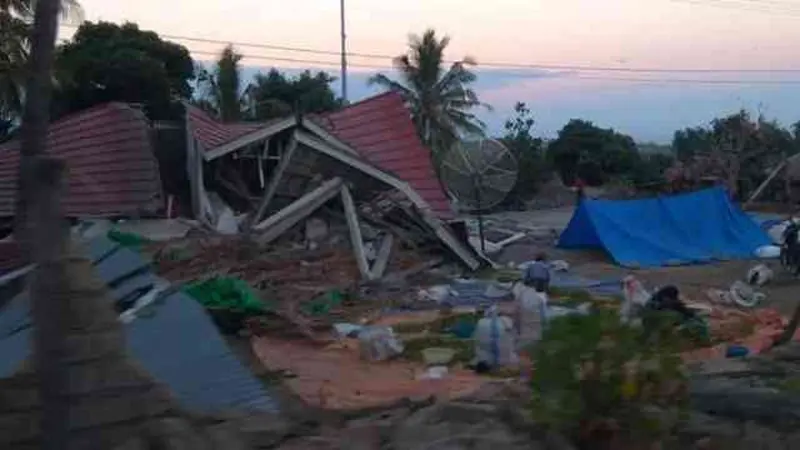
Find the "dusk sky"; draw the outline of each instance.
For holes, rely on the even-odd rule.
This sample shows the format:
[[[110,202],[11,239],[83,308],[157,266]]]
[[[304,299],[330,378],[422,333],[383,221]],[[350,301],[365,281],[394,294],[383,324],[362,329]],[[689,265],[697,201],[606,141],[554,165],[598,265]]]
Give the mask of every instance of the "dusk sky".
[[[787,124],[800,120],[800,54],[795,50],[800,38],[800,0],[406,0],[400,1],[346,0],[348,52],[395,55],[404,51],[409,33],[420,33],[430,27],[452,38],[448,59],[471,55],[479,62],[477,92],[495,110],[481,114],[493,132],[498,132],[516,101],[525,101],[535,113],[537,134],[552,137],[569,118],[583,118],[633,135],[636,139],[668,142],[676,128],[706,123],[713,117],[745,108]],[[88,20],[131,21],[160,34],[314,49],[336,52],[339,47],[339,0],[81,0]],[[262,67],[317,68],[337,72],[338,56],[238,46],[249,74]],[[365,81],[375,71],[391,72],[390,59],[351,57],[350,100],[354,101],[376,92]],[[771,70],[763,72],[663,73],[498,68],[490,63],[621,68]],[[220,52],[222,44],[175,41],[188,46],[196,59],[214,59],[207,52]],[[270,60],[271,57],[316,61],[302,63]],[[62,36],[69,36],[71,29],[62,29]],[[775,72],[792,69],[797,72]]]

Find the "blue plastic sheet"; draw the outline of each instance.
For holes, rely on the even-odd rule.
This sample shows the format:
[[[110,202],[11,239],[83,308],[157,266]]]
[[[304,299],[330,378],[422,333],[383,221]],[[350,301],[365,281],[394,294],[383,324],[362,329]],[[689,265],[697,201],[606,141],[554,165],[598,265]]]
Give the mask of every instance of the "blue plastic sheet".
[[[771,244],[770,239],[754,220],[731,202],[723,188],[713,188],[687,194],[639,200],[618,201],[586,199],[580,203],[567,227],[560,236],[559,247],[571,249],[597,248],[606,250],[617,264],[632,267],[653,267],[671,265],[701,263],[717,260],[751,258],[758,247]]]

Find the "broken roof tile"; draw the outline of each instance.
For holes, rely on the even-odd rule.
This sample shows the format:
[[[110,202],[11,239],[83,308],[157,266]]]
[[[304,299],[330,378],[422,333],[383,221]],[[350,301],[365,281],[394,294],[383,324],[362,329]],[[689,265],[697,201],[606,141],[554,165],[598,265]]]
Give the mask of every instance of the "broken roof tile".
[[[142,111],[121,103],[108,103],[70,115],[51,124],[48,134],[47,151],[50,155],[64,159],[68,168],[68,186],[64,203],[65,214],[72,217],[87,216],[111,216],[136,214],[159,206],[162,199],[162,191],[158,165],[150,140],[149,125]],[[13,140],[0,146],[0,217],[14,216],[17,176],[19,165],[19,140]]]

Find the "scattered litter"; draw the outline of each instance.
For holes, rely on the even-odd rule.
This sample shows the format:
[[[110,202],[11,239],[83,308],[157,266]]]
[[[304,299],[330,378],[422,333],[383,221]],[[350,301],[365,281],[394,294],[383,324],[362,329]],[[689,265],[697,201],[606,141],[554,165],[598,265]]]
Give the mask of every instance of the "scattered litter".
[[[325,294],[301,305],[301,310],[308,316],[319,316],[328,315],[334,309],[341,307],[344,299],[344,294],[338,290],[331,290]]]
[[[754,253],[757,258],[762,259],[774,259],[780,257],[781,250],[780,246],[776,245],[766,245],[757,248]]]
[[[776,224],[774,224],[767,229],[767,233],[773,243],[778,245],[782,244],[783,240],[783,235],[790,222],[787,219]]]
[[[126,220],[120,221],[114,224],[113,229],[123,233],[131,233],[152,241],[162,242],[185,237],[189,231],[198,226],[197,222],[190,220],[180,218],[178,219],[154,219]],[[109,230],[113,226],[109,225]]]
[[[749,308],[754,307],[760,303],[766,298],[766,294],[757,292],[751,287],[745,283],[737,280],[733,284],[730,289],[731,300],[738,305]]]
[[[455,355],[455,351],[451,348],[439,347],[432,347],[422,350],[422,352],[424,361],[427,366],[445,366],[450,363]]]
[[[475,342],[475,365],[483,363],[493,367],[502,367],[517,364],[519,359],[515,350],[514,329],[511,319],[499,314],[496,306],[492,306],[487,311],[484,318],[480,319],[476,327],[473,338]]]
[[[628,322],[635,318],[638,314],[647,304],[651,298],[651,294],[646,290],[641,282],[635,276],[626,276],[623,280],[623,289],[624,301],[620,311],[620,315],[623,321]]]
[[[436,380],[445,378],[448,373],[448,366],[432,366],[427,369],[420,377],[420,379],[432,379]]]
[[[142,236],[134,233],[115,230],[116,229],[112,229],[107,232],[107,236],[110,240],[119,244],[125,247],[137,250],[141,249],[145,245],[149,243],[150,241]]]
[[[145,294],[138,298],[132,307],[124,311],[120,314],[119,319],[122,323],[128,324],[134,321],[138,317],[138,313],[145,308],[157,300],[162,293],[171,286],[168,282],[162,280],[157,283]]]
[[[570,264],[566,261],[562,260],[555,260],[551,262],[550,261],[550,266],[553,271],[558,272],[568,272],[570,268]]]
[[[425,370],[420,364],[397,359],[377,364],[361,359],[356,345],[339,348],[322,347],[301,341],[276,338],[259,338],[253,340],[254,353],[270,371],[286,370],[298,376],[284,381],[284,384],[309,406],[335,410],[357,410],[395,405],[404,399],[422,399],[432,396],[442,400],[458,398],[473,393],[486,383],[485,379],[466,369],[450,368],[445,378],[439,380],[421,379],[419,374]],[[321,388],[327,392],[323,399],[319,396]]]
[[[362,359],[370,361],[385,361],[403,353],[404,348],[403,345],[396,337],[391,327],[375,326],[362,328],[358,335],[360,355]]]
[[[512,295],[511,289],[512,287],[511,283],[493,283],[488,285],[484,293],[484,296],[489,299],[500,299],[505,298]]]
[[[726,358],[741,358],[747,356],[749,353],[749,348],[739,345],[731,345],[727,347],[726,354]]]
[[[350,323],[337,323],[333,325],[334,329],[338,338],[350,338],[357,337],[358,335],[364,327],[363,326]]]
[[[437,285],[418,291],[418,299],[422,301],[428,301],[438,303],[442,303],[448,300],[452,296],[457,297],[458,293],[451,290],[450,286],[446,285]]]
[[[770,268],[763,264],[759,264],[749,269],[747,276],[747,280],[748,284],[756,286],[762,286],[772,280],[774,276],[774,272]]]

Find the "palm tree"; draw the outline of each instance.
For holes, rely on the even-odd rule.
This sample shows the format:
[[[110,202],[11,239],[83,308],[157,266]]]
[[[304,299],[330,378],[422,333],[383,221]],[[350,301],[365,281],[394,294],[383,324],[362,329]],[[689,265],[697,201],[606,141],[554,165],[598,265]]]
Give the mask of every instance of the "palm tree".
[[[21,113],[24,94],[23,86],[26,66],[28,58],[33,19],[33,13],[36,0],[0,0],[0,123],[13,121],[18,118]],[[73,21],[80,21],[83,17],[83,12],[77,0],[60,0],[61,19]]]
[[[468,67],[476,64],[472,58],[467,57],[450,65],[449,69],[444,70],[444,52],[450,41],[449,37],[438,38],[433,29],[427,29],[422,36],[411,35],[409,39],[409,53],[393,59],[402,81],[395,81],[383,74],[376,74],[368,82],[399,92],[411,109],[413,119],[419,134],[424,143],[432,149],[435,159],[458,138],[465,134],[483,134],[485,126],[471,111],[474,107],[489,107],[478,100],[476,93],[468,86],[478,78]]]
[[[223,122],[230,122],[240,120],[245,112],[245,95],[242,94],[240,64],[243,55],[236,52],[230,44],[222,52],[212,75],[203,69],[200,70],[200,81],[205,84],[205,96],[196,102],[200,107],[218,115]]]

